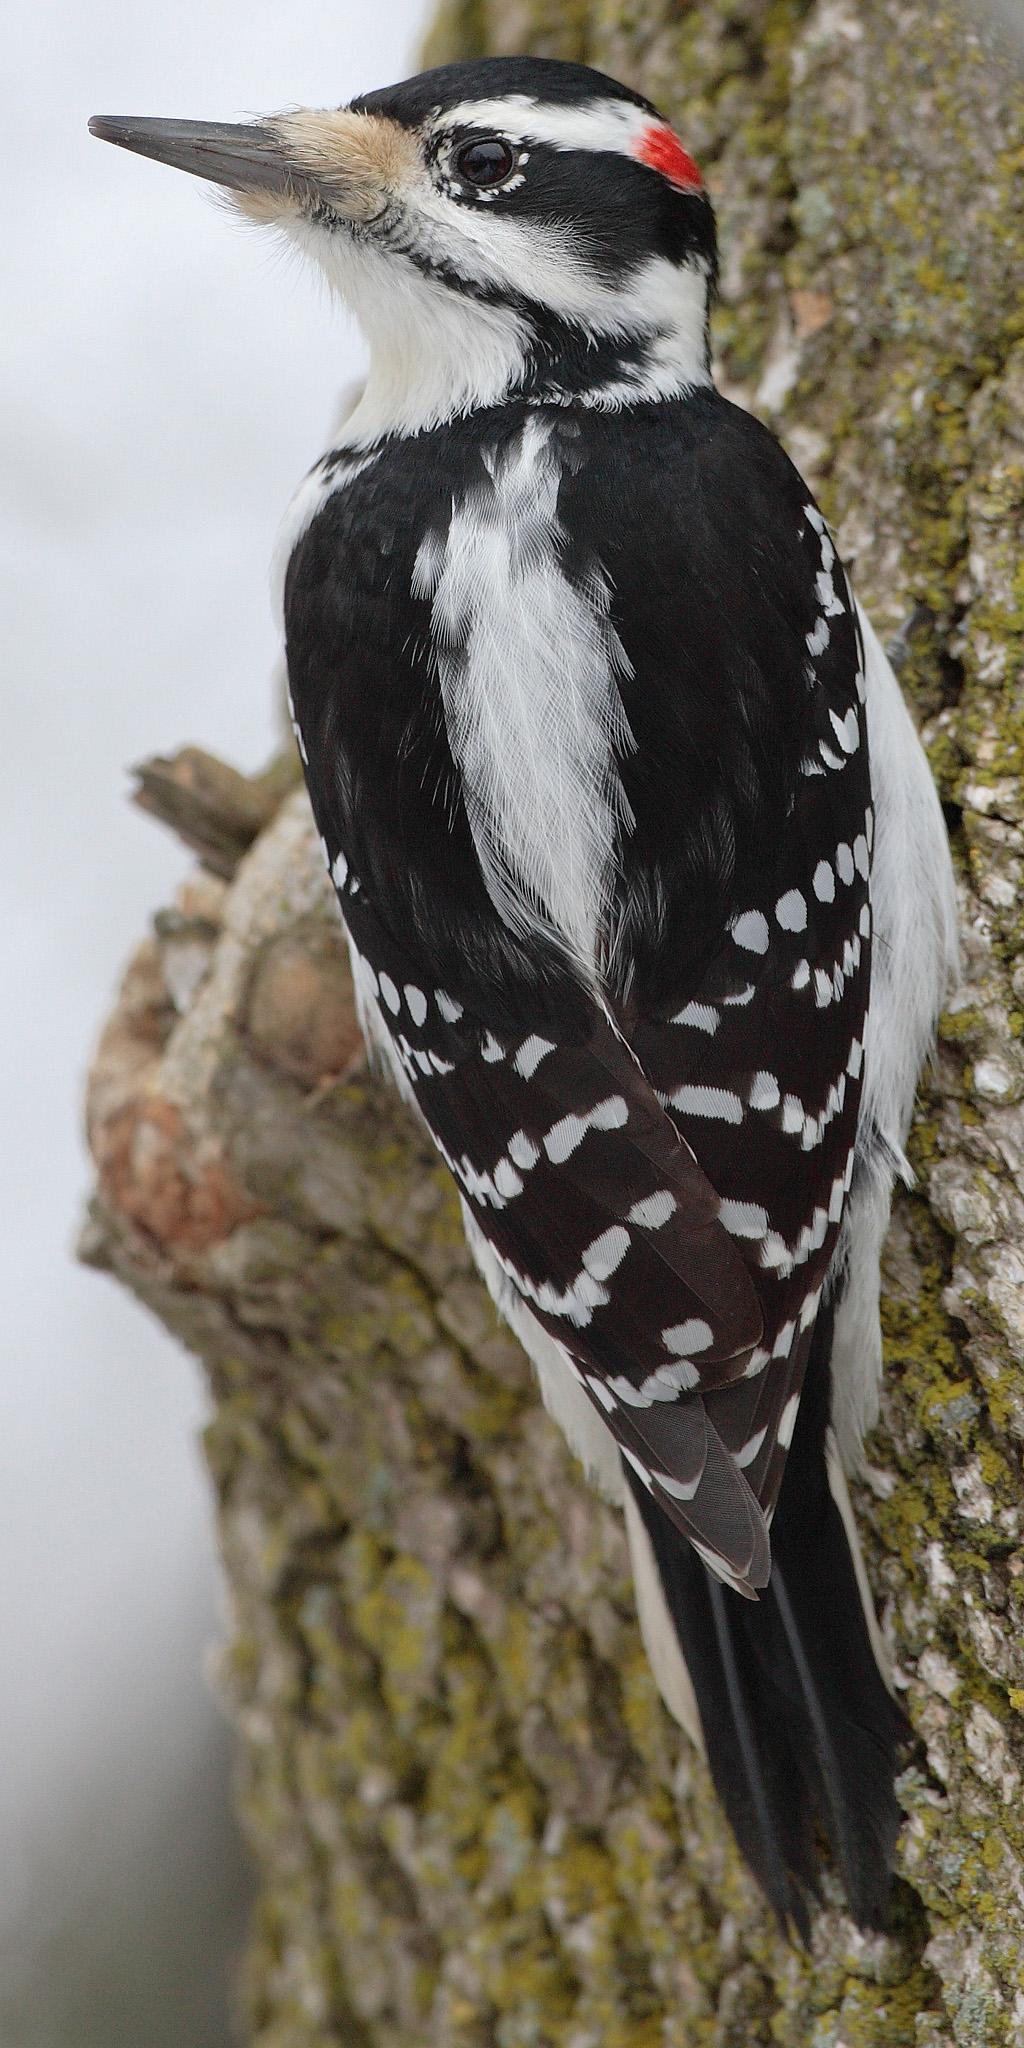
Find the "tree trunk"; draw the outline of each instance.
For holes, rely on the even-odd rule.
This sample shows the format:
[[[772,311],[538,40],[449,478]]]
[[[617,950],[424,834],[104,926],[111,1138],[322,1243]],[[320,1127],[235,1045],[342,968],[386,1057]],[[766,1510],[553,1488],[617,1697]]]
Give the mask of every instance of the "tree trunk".
[[[242,1746],[242,1807],[264,1885],[246,1975],[250,2038],[262,2048],[602,2048],[1006,2044],[1024,2038],[1024,1682],[1021,1440],[1024,1436],[1024,967],[1021,884],[1024,592],[1020,566],[1024,488],[1024,92],[1017,67],[927,0],[593,0],[448,0],[429,57],[524,49],[584,58],[642,88],[673,117],[717,200],[724,255],[718,346],[726,386],[774,424],[822,497],[861,595],[894,646],[956,829],[969,981],[944,1023],[938,1064],[923,1086],[912,1151],[919,1187],[899,1200],[887,1259],[885,1410],[857,1502],[874,1586],[921,1748],[906,1776],[894,1935],[854,1934],[829,1884],[809,1957],[783,1946],[733,1848],[703,1767],[663,1713],[638,1642],[619,1518],[592,1498],[539,1407],[526,1364],[472,1277],[450,1185],[388,1087],[366,1071],[358,1046],[339,928],[301,791],[286,798],[229,880],[199,870],[134,958],[92,1074],[88,1123],[99,1176],[84,1252],[135,1290],[206,1362],[216,1408],[206,1441],[234,1610],[222,1681]],[[216,850],[222,872],[257,822],[265,787],[251,813],[236,799]]]

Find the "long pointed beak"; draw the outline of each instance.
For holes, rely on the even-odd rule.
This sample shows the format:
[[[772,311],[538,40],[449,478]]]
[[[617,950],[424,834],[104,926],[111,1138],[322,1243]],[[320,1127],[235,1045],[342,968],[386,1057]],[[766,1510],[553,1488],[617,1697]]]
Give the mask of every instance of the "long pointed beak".
[[[265,192],[301,197],[315,190],[315,179],[290,160],[270,129],[261,125],[233,124],[150,118],[96,116],[89,120],[89,130],[94,136],[215,183],[224,188],[248,193]]]
[[[280,225],[306,210],[310,201],[329,206],[340,221],[368,226],[381,216],[396,193],[401,193],[424,169],[416,138],[392,120],[342,108],[335,110],[301,109],[247,125],[126,117],[93,117],[88,126],[95,136],[210,181],[239,195],[236,204],[254,221]]]

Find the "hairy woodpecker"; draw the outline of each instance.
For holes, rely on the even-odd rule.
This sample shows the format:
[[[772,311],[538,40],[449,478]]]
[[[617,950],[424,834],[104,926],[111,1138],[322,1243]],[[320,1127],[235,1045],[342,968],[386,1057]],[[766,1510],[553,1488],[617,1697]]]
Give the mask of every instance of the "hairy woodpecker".
[[[805,1932],[823,1823],[853,1912],[866,1925],[884,1917],[898,1816],[893,1777],[906,1722],[891,1695],[844,1481],[877,1408],[879,1255],[920,1068],[956,958],[949,846],[927,764],[885,654],[852,592],[813,496],[766,427],[716,393],[707,321],[716,272],[715,219],[696,163],[650,102],[598,72],[549,60],[509,58],[449,65],[329,111],[297,111],[249,125],[97,118],[98,136],[211,180],[314,257],[363,325],[372,352],[366,390],[293,502],[281,547],[290,702],[313,809],[345,918],[364,1030],[420,1113],[459,1188],[470,1244],[494,1297],[535,1362],[544,1399],[597,1484],[624,1507],[646,1647],[666,1702],[704,1748],[736,1837],[782,1922]]]

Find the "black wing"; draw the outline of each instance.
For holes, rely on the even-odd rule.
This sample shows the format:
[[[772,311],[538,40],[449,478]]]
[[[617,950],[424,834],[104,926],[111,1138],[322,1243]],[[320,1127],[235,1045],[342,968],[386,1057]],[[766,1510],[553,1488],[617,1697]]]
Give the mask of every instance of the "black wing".
[[[740,1378],[763,1332],[758,1292],[747,1263],[719,1215],[719,1197],[621,1036],[595,1005],[586,1038],[559,1042],[540,1029],[497,1034],[425,971],[421,960],[388,931],[350,875],[340,895],[353,946],[357,987],[376,1036],[383,1024],[400,1070],[477,1226],[510,1282],[563,1351],[634,1467],[678,1526],[742,1581],[761,1583],[769,1564],[765,1523],[747,1482],[724,1449],[698,1391]]]
[[[870,984],[872,811],[862,643],[852,598],[826,524],[798,474],[765,428],[713,396],[687,409],[691,425],[683,435],[653,420],[648,445],[625,423],[613,428],[640,453],[630,499],[614,508],[598,479],[621,470],[623,455],[598,464],[570,527],[619,536],[603,563],[617,594],[616,624],[634,674],[623,695],[638,745],[622,772],[636,824],[620,891],[618,941],[629,972],[621,978],[631,1044],[657,1093],[716,1187],[725,1219],[754,1270],[765,1328],[745,1379],[707,1397],[709,1416],[770,1517],[777,1499],[820,1298],[836,1246],[854,1167]]]

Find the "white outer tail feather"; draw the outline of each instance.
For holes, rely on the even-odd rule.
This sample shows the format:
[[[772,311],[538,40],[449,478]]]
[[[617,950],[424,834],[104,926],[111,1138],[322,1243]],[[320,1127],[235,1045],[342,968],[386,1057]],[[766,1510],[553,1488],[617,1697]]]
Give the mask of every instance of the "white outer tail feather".
[[[858,1127],[859,1176],[848,1203],[830,1271],[836,1276],[847,1265],[846,1289],[836,1308],[833,1347],[833,1421],[840,1458],[847,1471],[855,1471],[861,1462],[863,1437],[877,1419],[882,1360],[879,1321],[879,1257],[888,1227],[893,1182],[911,1120],[918,1076],[933,1040],[938,1017],[960,969],[956,893],[945,823],[927,759],[889,661],[868,617],[857,605],[865,652],[866,703],[875,819],[871,890],[875,937],[870,1002],[865,1035],[865,1078]],[[873,1130],[881,1135],[887,1151],[867,1150]]]

